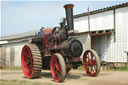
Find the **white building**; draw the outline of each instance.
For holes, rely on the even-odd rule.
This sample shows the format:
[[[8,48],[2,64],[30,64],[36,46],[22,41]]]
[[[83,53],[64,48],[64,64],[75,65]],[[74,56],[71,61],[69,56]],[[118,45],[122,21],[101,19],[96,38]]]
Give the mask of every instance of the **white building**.
[[[21,66],[21,53],[22,49],[25,44],[28,44],[29,40],[35,37],[36,34],[37,36],[37,31],[31,31],[33,32],[29,32],[17,34],[7,36],[1,37],[0,46],[0,67],[3,66]]]
[[[77,29],[80,33],[79,34],[79,40],[82,42],[84,49],[85,50],[89,48],[96,50],[100,57],[102,61],[113,62],[119,62],[126,63],[128,54],[125,53],[125,51],[128,52],[128,3],[125,3],[114,6],[96,10],[90,12],[90,30],[89,32],[88,26],[88,13],[84,13],[76,15],[74,15],[74,25],[76,31]],[[37,31],[32,31],[34,32],[30,32],[13,35],[5,36],[0,38],[0,66],[4,65],[5,66],[21,66],[21,53],[22,47],[26,44],[28,44],[28,41],[32,38],[36,37]],[[91,41],[90,43],[90,38],[89,33],[91,34]]]
[[[114,6],[101,9],[100,9],[93,11],[90,12],[90,29],[89,31],[88,22],[88,13],[84,13],[80,14],[74,16],[74,22],[75,30],[79,30],[81,33],[88,32],[90,31],[91,35],[91,48],[96,50],[99,55],[101,59],[101,60],[109,62],[126,62],[127,60],[127,53],[126,55],[125,51],[128,51],[128,3],[125,3],[121,4]]]

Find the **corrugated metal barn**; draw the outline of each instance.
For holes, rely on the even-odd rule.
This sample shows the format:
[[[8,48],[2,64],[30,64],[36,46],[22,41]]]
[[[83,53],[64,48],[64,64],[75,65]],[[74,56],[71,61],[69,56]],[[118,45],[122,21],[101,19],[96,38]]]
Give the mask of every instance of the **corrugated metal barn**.
[[[24,45],[29,43],[29,40],[35,37],[36,34],[37,36],[37,32],[35,31],[31,31],[33,32],[29,32],[17,34],[7,36],[1,37],[0,46],[0,67],[5,66],[21,66],[21,52]]]
[[[128,3],[125,3],[114,6],[105,8],[93,11],[90,12],[89,20],[88,17],[88,13],[84,13],[80,14],[74,16],[74,22],[75,30],[79,30],[81,33],[88,32],[90,33],[91,37],[91,48],[96,50],[98,53],[102,61],[113,62],[126,62],[127,60],[127,53],[126,55],[125,51],[128,51]],[[90,22],[90,28],[89,30],[88,19]]]
[[[100,57],[102,61],[111,62],[119,62],[126,63],[127,59],[127,56],[128,54],[124,51],[128,52],[128,3],[125,3],[114,6],[96,10],[94,11],[90,11],[89,19],[90,23],[90,28],[89,30],[88,19],[88,13],[84,13],[80,14],[74,16],[74,25],[76,31],[77,29],[80,33],[79,34],[79,40],[82,42],[84,49],[85,50],[89,48],[96,50]],[[33,32],[22,33],[20,34],[12,35],[1,37],[0,46],[0,66],[21,66],[21,50],[24,45],[27,44],[29,40],[37,35],[37,31],[33,31]],[[91,35],[91,43],[90,40],[90,36],[88,35]]]

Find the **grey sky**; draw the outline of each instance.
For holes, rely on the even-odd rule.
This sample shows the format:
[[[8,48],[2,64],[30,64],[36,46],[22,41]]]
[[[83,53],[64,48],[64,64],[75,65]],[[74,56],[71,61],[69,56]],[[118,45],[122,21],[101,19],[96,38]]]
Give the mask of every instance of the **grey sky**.
[[[65,11],[63,7],[64,4],[71,3],[75,5],[74,10],[74,14],[77,14],[82,13],[87,11],[87,7],[89,7],[91,11],[94,10],[102,8],[107,7],[118,4],[125,2],[127,1],[2,1],[1,4],[1,33],[0,35],[4,36],[7,35],[13,34],[30,31],[34,30],[38,30],[39,29],[43,26],[44,27],[52,27],[59,26],[59,23],[62,18],[65,17]]]

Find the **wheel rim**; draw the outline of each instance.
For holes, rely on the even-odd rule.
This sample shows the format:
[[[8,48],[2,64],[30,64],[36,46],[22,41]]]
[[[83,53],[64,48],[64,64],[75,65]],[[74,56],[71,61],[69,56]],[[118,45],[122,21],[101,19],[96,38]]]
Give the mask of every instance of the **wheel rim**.
[[[23,47],[21,58],[22,68],[24,73],[27,78],[32,78],[32,75],[34,71],[33,64],[33,58],[32,53],[29,47],[27,45]]]
[[[91,51],[87,51],[84,53],[83,60],[83,66],[85,70],[87,73],[88,74],[91,76],[95,76],[95,75],[97,71],[98,66],[97,68],[96,56],[92,53],[94,52]]]
[[[51,72],[54,79],[58,82],[62,81],[61,80],[61,68],[59,60],[56,55],[52,55],[54,56],[51,56],[51,62],[50,60],[51,64],[50,62],[51,68]]]

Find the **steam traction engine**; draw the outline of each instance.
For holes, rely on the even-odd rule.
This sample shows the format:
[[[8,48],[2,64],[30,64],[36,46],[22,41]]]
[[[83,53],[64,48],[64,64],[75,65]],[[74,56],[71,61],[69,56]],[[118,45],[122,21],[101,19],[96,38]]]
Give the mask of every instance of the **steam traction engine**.
[[[72,69],[70,68],[76,69],[80,66],[83,65],[84,68],[86,72],[89,76],[97,76],[100,70],[100,61],[99,57],[95,51],[91,49],[84,52],[83,51],[82,43],[78,40],[76,36],[77,32],[74,30],[73,19],[73,6],[72,4],[68,4],[64,6],[64,7],[66,11],[66,16],[67,26],[63,23],[62,22],[60,27],[56,27],[50,32],[52,33],[46,34],[39,38],[34,38],[29,45],[25,45],[22,50],[21,58],[22,66],[23,71],[26,77],[31,79],[39,77],[42,69],[47,70],[51,70],[52,77],[53,77],[55,81],[60,82],[64,81],[65,78],[67,73]],[[82,58],[82,62],[80,59],[81,54],[82,56],[82,52],[84,53]]]

